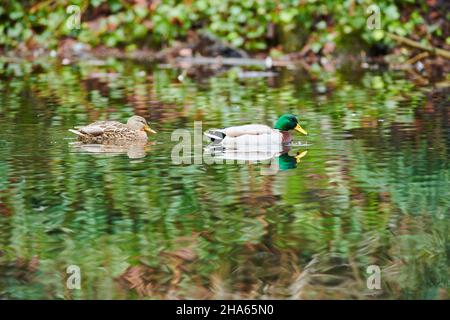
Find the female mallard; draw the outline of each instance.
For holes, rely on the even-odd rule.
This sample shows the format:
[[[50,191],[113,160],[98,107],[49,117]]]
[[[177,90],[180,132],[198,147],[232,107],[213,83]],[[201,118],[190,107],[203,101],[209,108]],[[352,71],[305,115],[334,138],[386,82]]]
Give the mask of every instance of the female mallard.
[[[257,148],[258,150],[266,146],[285,145],[291,143],[292,137],[289,131],[291,130],[295,130],[306,135],[307,133],[298,123],[297,118],[291,114],[283,114],[277,121],[273,129],[266,125],[254,124],[237,126],[221,129],[212,129],[205,132],[205,135],[210,138],[213,143],[229,149],[240,149],[245,148],[251,150]]]
[[[139,116],[132,116],[125,124],[115,121],[98,121],[83,127],[75,127],[75,129],[69,129],[70,132],[74,133],[78,136],[78,140],[84,143],[95,144],[121,144],[143,142],[147,141],[147,133],[157,133],[149,127],[145,119]]]

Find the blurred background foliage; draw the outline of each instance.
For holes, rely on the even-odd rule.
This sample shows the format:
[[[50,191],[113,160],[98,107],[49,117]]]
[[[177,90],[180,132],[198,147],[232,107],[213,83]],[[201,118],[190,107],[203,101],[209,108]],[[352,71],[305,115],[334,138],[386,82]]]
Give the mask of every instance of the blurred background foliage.
[[[176,40],[185,40],[191,30],[207,31],[232,45],[251,51],[274,49],[274,53],[295,51],[307,45],[316,53],[322,50],[333,51],[335,46],[340,49],[357,46],[380,53],[384,52],[391,44],[381,30],[371,30],[367,28],[368,8],[371,4],[376,4],[380,9],[382,30],[396,33],[403,36],[410,36],[425,43],[432,42],[437,39],[440,43],[449,44],[448,24],[450,11],[445,9],[448,4],[440,0],[433,1],[425,0],[417,1],[403,0],[399,1],[385,0],[380,1],[358,0],[335,1],[331,0],[181,0],[68,0],[56,1],[52,0],[36,1],[9,0],[0,7],[0,45],[5,49],[15,48],[21,45],[28,47],[41,46],[55,49],[59,40],[70,36],[93,46],[103,45],[131,50],[144,47],[155,48],[171,45]],[[81,29],[67,29],[66,22],[70,15],[66,10],[71,4],[78,5],[81,9]]]

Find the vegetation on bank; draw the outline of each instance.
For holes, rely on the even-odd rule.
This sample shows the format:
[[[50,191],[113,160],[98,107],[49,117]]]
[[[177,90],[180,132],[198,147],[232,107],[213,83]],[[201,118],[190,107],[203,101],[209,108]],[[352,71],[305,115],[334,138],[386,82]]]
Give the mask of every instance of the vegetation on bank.
[[[367,25],[367,19],[377,13],[367,9],[375,2],[368,0],[333,1],[329,0],[181,0],[95,0],[33,1],[11,0],[0,8],[0,47],[5,51],[13,49],[56,48],[61,39],[74,38],[95,47],[101,45],[128,50],[143,48],[160,48],[171,45],[176,40],[186,41],[192,31],[206,31],[235,46],[252,52],[271,50],[273,55],[300,50],[306,46],[314,53],[329,53],[346,47],[350,44],[358,46],[373,54],[385,53],[393,44],[392,40],[384,36],[386,31],[418,40],[427,45],[449,46],[449,10],[445,10],[445,1],[435,0],[407,1],[376,1],[380,13],[381,29],[370,29]],[[66,10],[71,5],[79,5],[81,21],[79,28],[68,28],[67,21],[72,18],[76,23],[76,11]]]

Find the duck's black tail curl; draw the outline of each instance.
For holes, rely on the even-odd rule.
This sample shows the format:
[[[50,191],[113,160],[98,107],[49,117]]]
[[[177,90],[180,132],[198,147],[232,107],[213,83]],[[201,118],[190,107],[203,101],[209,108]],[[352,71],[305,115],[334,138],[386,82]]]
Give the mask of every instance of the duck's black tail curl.
[[[206,136],[211,139],[212,142],[218,142],[222,141],[225,137],[226,136],[221,129],[210,129],[204,133],[205,135]]]

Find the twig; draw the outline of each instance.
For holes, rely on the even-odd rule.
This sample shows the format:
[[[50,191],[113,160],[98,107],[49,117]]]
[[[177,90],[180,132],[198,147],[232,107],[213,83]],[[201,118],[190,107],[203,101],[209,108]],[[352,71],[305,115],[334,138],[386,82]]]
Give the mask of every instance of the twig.
[[[415,56],[407,61],[406,63],[409,64],[413,65],[414,64],[418,61],[429,56],[429,52],[425,51],[427,52],[423,52]]]
[[[450,51],[449,51],[431,46],[424,45],[416,41],[388,32],[386,32],[387,35],[394,40],[414,48],[429,52],[431,54],[443,57],[447,59],[450,59]]]

